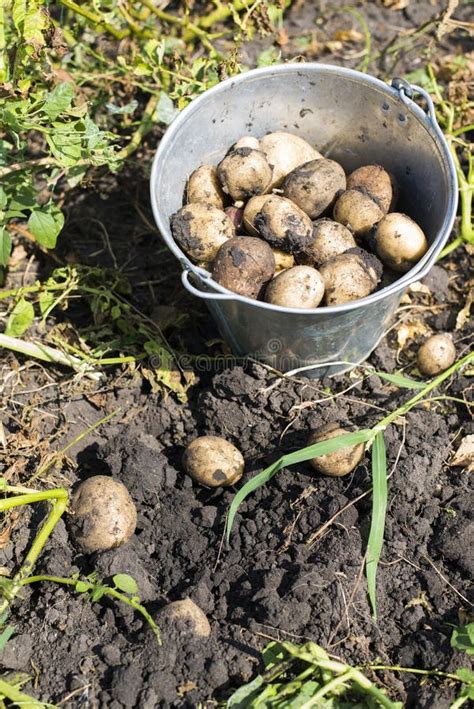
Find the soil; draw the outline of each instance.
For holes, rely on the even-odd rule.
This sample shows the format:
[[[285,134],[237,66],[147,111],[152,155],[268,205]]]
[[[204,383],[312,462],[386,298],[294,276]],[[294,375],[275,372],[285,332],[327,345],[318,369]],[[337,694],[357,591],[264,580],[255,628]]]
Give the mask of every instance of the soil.
[[[23,435],[25,450],[19,445],[15,465],[25,473],[35,468],[50,444],[57,450],[101,418],[121,407],[120,413],[69,449],[61,474],[55,471],[48,483],[72,485],[94,474],[113,475],[127,486],[139,512],[136,533],[124,547],[86,557],[76,550],[66,515],[57,526],[36,567],[36,573],[63,576],[96,574],[106,580],[117,573],[130,573],[137,581],[142,601],[161,627],[161,647],[140,615],[127,606],[105,598],[93,603],[68,588],[45,582],[26,588],[8,618],[16,630],[0,657],[4,669],[28,672],[34,679],[23,688],[40,699],[67,707],[100,707],[105,709],[214,706],[261,671],[260,651],[271,639],[312,640],[351,664],[379,664],[452,671],[468,664],[468,657],[450,647],[452,627],[468,617],[474,521],[466,471],[447,465],[457,441],[474,431],[465,406],[457,401],[434,401],[417,408],[386,430],[390,482],[385,541],[377,579],[378,621],[372,619],[363,571],[371,509],[370,494],[346,508],[314,542],[312,538],[322,525],[371,487],[370,462],[367,455],[351,476],[338,479],[318,476],[307,463],[282,470],[270,483],[249,496],[239,509],[229,548],[222,542],[225,516],[236,489],[199,488],[182,472],[181,459],[184,446],[199,434],[221,435],[241,449],[247,463],[243,483],[280,455],[306,445],[309,429],[331,422],[354,427],[370,427],[411,395],[364,371],[319,381],[280,378],[258,363],[217,367],[205,359],[196,364],[197,378],[185,402],[150,391],[146,382],[111,371],[105,383],[93,386],[52,368],[49,374],[11,355],[6,362],[19,379],[11,398],[16,417],[3,416],[6,437]],[[120,268],[133,284],[133,304],[159,322],[176,348],[192,354],[227,352],[206,310],[186,295],[179,282],[177,265],[153,233],[147,197],[147,170],[159,135],[155,133],[143,144],[134,163],[120,176],[102,178],[73,197],[58,254],[70,261]],[[395,326],[371,356],[369,363],[385,373],[413,366],[417,340],[429,331],[451,331],[460,356],[469,347],[469,327],[456,328],[456,319],[467,297],[468,255],[460,249],[407,295]],[[387,671],[369,675],[407,707],[445,709],[456,694],[456,686],[433,679],[421,683],[415,675]],[[436,12],[441,3],[411,2],[403,12],[393,12],[377,3],[357,3],[368,19],[374,45],[384,47],[398,26],[415,28]],[[0,547],[0,567],[18,567],[48,508],[42,505],[20,511],[8,542]],[[209,639],[195,638],[187,627],[160,620],[160,610],[167,602],[189,597],[205,612],[212,629]],[[284,57],[307,27],[322,32],[313,3],[297,3],[286,24],[290,38]],[[320,3],[320,14],[328,13],[327,36],[352,21],[334,17],[334,3]],[[462,400],[468,393],[468,377],[459,374],[448,381],[449,395]],[[405,70],[416,68],[417,58],[408,53],[398,59]],[[86,315],[73,307],[67,314],[79,328]],[[269,40],[245,48],[250,58],[269,45]],[[48,272],[49,262],[35,261],[34,278]],[[316,58],[337,62],[345,59],[324,49]],[[399,327],[411,328],[406,345]],[[38,385],[51,387],[39,399]],[[446,38],[443,51],[454,51]],[[107,225],[107,240],[100,225]]]

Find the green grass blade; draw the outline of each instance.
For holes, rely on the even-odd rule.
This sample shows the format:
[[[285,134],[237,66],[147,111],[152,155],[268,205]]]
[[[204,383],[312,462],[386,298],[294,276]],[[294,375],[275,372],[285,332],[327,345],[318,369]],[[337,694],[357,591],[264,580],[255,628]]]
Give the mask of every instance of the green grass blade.
[[[389,382],[400,388],[405,388],[414,390],[417,389],[424,389],[426,386],[426,382],[423,382],[406,377],[398,373],[392,374],[377,371],[373,374],[377,374],[380,378]]]
[[[249,494],[265,484],[281,469],[288,466],[309,460],[312,458],[328,454],[347,446],[352,446],[361,443],[366,442],[374,437],[374,433],[369,429],[364,429],[356,432],[344,434],[336,438],[320,442],[283,456],[247,482],[236,494],[229,508],[226,523],[226,538],[228,544],[236,513],[239,507]]]
[[[374,620],[377,616],[376,605],[376,573],[383,543],[386,510],[387,506],[387,478],[386,451],[383,433],[379,431],[376,435],[372,450],[372,468],[373,488],[371,525],[368,542],[366,565],[366,572],[368,592]]]

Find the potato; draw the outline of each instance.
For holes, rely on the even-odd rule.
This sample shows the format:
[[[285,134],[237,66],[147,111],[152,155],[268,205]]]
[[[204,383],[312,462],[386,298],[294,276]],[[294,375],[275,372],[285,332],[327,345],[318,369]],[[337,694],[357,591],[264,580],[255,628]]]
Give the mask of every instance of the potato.
[[[251,198],[246,204],[243,213],[243,225],[245,229],[250,235],[255,236],[259,235],[254,223],[255,218],[265,202],[273,195],[269,194],[266,194],[264,195],[258,195]]]
[[[218,251],[213,267],[212,276],[219,284],[231,291],[247,297],[256,299],[264,285],[272,278],[275,271],[275,258],[269,245],[261,239],[248,236],[244,236],[231,239],[225,242]]]
[[[282,250],[273,248],[272,250],[275,261],[275,273],[278,273],[284,270],[291,268],[295,265],[295,260],[293,255],[286,252]]]
[[[213,165],[200,165],[191,175],[188,180],[186,193],[187,199],[187,203],[206,203],[210,204],[222,210],[224,206],[225,197],[217,177],[217,168]]]
[[[244,468],[244,459],[239,450],[225,439],[210,435],[196,438],[186,447],[183,457],[183,466],[187,474],[195,481],[207,487],[222,487],[234,485],[242,476]]]
[[[352,446],[348,446],[331,453],[313,458],[310,462],[313,468],[322,474],[337,477],[349,474],[360,462],[364,454],[365,447],[363,443]],[[307,445],[311,445],[337,437],[350,432],[335,422],[333,422],[319,427],[311,432]]]
[[[209,637],[211,629],[208,619],[202,610],[189,598],[184,599],[172,602],[167,605],[159,612],[158,621],[162,619],[171,623],[181,630],[187,631],[196,636],[201,637]]]
[[[212,262],[222,244],[229,239],[235,236],[235,226],[224,211],[217,208],[210,204],[193,203],[182,208],[171,217],[171,230],[175,239],[187,254],[197,262]]]
[[[107,550],[122,545],[132,536],[135,530],[137,519],[137,512],[133,501],[126,487],[119,481],[107,476],[98,475],[89,478],[79,484],[72,497],[70,507],[70,526],[74,537],[74,541],[82,552],[89,553]]]
[[[283,185],[283,194],[301,208],[311,219],[315,219],[332,206],[338,194],[346,189],[346,178],[343,168],[336,162],[330,159],[320,158],[305,163],[294,170],[285,178]]]
[[[418,368],[422,374],[430,377],[438,375],[447,369],[455,362],[456,356],[456,350],[451,337],[447,334],[438,334],[430,337],[423,343],[419,349],[417,357],[417,362]]]
[[[252,136],[244,136],[233,144],[232,149],[233,150],[241,148],[249,148],[257,150],[261,149],[260,144],[258,139]]]
[[[266,302],[283,307],[308,309],[317,307],[320,303],[324,294],[324,284],[320,275],[317,270],[309,266],[300,265],[285,270],[276,276],[268,285],[266,289],[264,298]]]
[[[273,173],[264,153],[260,150],[244,147],[231,150],[217,166],[217,174],[223,190],[235,200],[243,200],[267,192],[270,186]]]
[[[367,195],[358,190],[350,189],[342,193],[338,198],[334,206],[333,215],[333,219],[351,229],[355,236],[359,237],[367,235],[374,225],[384,217],[384,213],[380,206],[372,199]]]
[[[282,131],[278,131],[269,133],[259,140],[260,148],[265,154],[269,163],[273,169],[273,176],[270,188],[279,187],[286,176],[296,168],[306,162],[322,158],[321,154],[317,151],[305,140],[296,135]]]
[[[356,189],[364,193],[377,203],[384,213],[386,213],[393,209],[397,196],[398,191],[395,178],[380,165],[374,164],[360,167],[351,173],[347,179],[347,190]]]
[[[288,199],[272,194],[264,203],[254,219],[254,225],[259,235],[263,238],[273,247],[292,253],[296,253],[305,249],[312,238],[312,222],[306,214]]]
[[[298,262],[318,267],[330,259],[348,250],[357,246],[356,242],[350,230],[346,227],[330,219],[322,218],[313,222],[313,231],[312,240],[305,250],[298,257]]]
[[[374,291],[381,279],[382,273],[382,265],[377,257],[359,248],[354,248],[334,257],[326,262],[320,267],[319,271],[325,285],[325,301],[328,306],[338,305],[363,298],[367,296]]]
[[[398,272],[407,272],[421,259],[428,249],[428,242],[422,229],[409,217],[404,214],[394,212],[385,216],[378,225],[375,235],[375,251],[385,265]]]

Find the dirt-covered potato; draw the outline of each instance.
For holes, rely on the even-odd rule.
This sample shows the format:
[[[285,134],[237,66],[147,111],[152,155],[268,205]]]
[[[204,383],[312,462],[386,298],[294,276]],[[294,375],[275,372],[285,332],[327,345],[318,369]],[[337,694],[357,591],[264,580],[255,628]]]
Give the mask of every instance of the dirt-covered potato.
[[[455,362],[456,356],[456,350],[453,341],[449,334],[442,333],[429,337],[421,346],[418,351],[417,360],[418,368],[422,374],[430,377],[435,376],[446,370]]]
[[[377,203],[385,214],[393,208],[397,197],[398,191],[395,178],[380,165],[374,164],[360,167],[351,173],[347,179],[347,190],[356,189],[366,194]]]
[[[241,236],[226,241],[219,250],[215,259],[212,274],[213,279],[226,288],[234,292],[247,297],[256,299],[264,285],[273,277],[275,270],[275,259],[270,246],[263,240],[255,237]]]
[[[188,180],[186,192],[187,203],[208,203],[220,209],[224,207],[225,197],[217,176],[217,169],[215,165],[200,165],[190,176]]]
[[[398,272],[407,272],[421,259],[428,249],[428,242],[422,229],[409,217],[404,214],[394,212],[385,216],[378,225],[375,235],[375,251],[385,265]]]
[[[286,252],[280,249],[273,248],[272,250],[275,261],[275,274],[287,269],[292,268],[295,264],[295,260],[293,255]]]
[[[361,237],[369,233],[373,226],[381,220],[384,216],[384,212],[378,204],[370,197],[359,190],[353,189],[349,189],[341,194],[338,198],[334,206],[333,215],[333,219],[338,222],[351,229],[355,236]]]
[[[69,510],[70,511],[69,524],[75,542],[82,552],[89,553],[107,550],[122,545],[132,536],[135,530],[137,518],[137,512],[133,501],[126,487],[119,481],[107,476],[98,475],[89,478],[79,484],[72,497]]]
[[[346,178],[344,170],[339,163],[329,159],[322,158],[313,160],[299,166],[286,177],[283,184],[283,194],[297,205],[312,219],[316,219],[332,205],[340,192],[346,189]]]
[[[244,136],[233,144],[232,149],[233,150],[241,148],[250,148],[256,150],[260,150],[260,144],[258,139],[252,136]]]
[[[265,193],[269,189],[273,173],[264,153],[260,150],[256,150],[248,147],[234,149],[224,157],[217,167],[217,174],[223,190],[227,194],[231,196],[233,200],[244,200],[253,196]]]
[[[183,466],[187,474],[195,481],[207,487],[223,487],[235,484],[243,474],[244,466],[244,458],[238,449],[229,442],[222,438],[210,435],[196,438],[186,447],[183,456]]]
[[[326,262],[320,267],[319,271],[325,285],[325,301],[328,306],[333,306],[364,298],[374,291],[381,279],[382,273],[382,265],[377,257],[359,248],[354,248],[334,257]]]
[[[171,229],[173,236],[186,253],[197,262],[212,262],[222,244],[229,239],[235,236],[235,228],[230,218],[221,210],[210,204],[193,203],[185,206],[171,217]]]
[[[165,606],[159,613],[158,623],[161,620],[174,626],[179,630],[186,631],[198,637],[209,637],[211,629],[208,619],[202,610],[189,598],[172,602]]]
[[[286,176],[296,168],[306,162],[320,158],[322,158],[321,154],[316,150],[305,140],[296,135],[282,131],[278,131],[269,133],[259,140],[260,148],[266,155],[268,161],[273,168],[273,176],[270,188],[279,187]]]
[[[364,444],[361,443],[356,445],[345,447],[331,453],[313,458],[310,462],[313,468],[320,473],[325,475],[338,477],[349,474],[360,462],[364,454]],[[334,438],[350,432],[349,430],[345,429],[334,422],[319,427],[311,432],[307,445],[311,445]]]
[[[257,195],[248,200],[243,211],[243,226],[248,233],[253,236],[258,236],[258,232],[255,226],[254,221],[256,216],[261,209],[263,204],[273,195],[269,194]]]
[[[304,251],[298,255],[298,262],[318,267],[333,257],[343,253],[348,250],[357,246],[356,242],[350,230],[345,226],[327,218],[322,218],[313,222],[313,233],[311,242]]]
[[[312,238],[312,223],[308,216],[297,206],[288,199],[272,194],[264,203],[254,218],[254,226],[260,236],[267,241],[272,247],[281,249],[290,253],[297,253],[305,249]]]
[[[300,265],[285,270],[273,278],[266,289],[264,298],[266,302],[283,307],[308,309],[317,307],[320,303],[324,294],[324,284],[320,275],[317,270],[309,266]]]

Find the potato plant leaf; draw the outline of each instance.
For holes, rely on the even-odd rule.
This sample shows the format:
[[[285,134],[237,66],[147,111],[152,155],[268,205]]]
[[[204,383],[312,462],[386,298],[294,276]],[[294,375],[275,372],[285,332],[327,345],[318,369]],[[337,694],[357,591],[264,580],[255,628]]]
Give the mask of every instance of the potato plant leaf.
[[[131,575],[121,573],[113,576],[113,581],[116,588],[128,594],[133,595],[138,594],[138,586],[136,581]]]
[[[28,227],[38,242],[43,246],[47,248],[54,248],[56,244],[57,238],[64,224],[64,215],[55,205],[51,204],[45,207],[35,209],[31,214],[28,221]]]
[[[34,319],[34,309],[32,304],[24,299],[22,297],[16,304],[8,319],[5,334],[14,337],[20,337],[30,326]]]
[[[451,646],[455,649],[466,653],[469,655],[474,655],[474,621],[466,625],[462,625],[454,628],[451,638]]]
[[[372,450],[372,473],[373,483],[371,524],[367,548],[366,571],[368,592],[374,620],[377,616],[376,607],[376,578],[377,568],[383,544],[384,531],[388,492],[385,442],[383,432],[379,431],[375,437]]]
[[[51,120],[55,120],[62,113],[66,111],[71,105],[74,95],[74,89],[72,83],[64,82],[57,85],[47,97],[43,106],[43,110]]]

